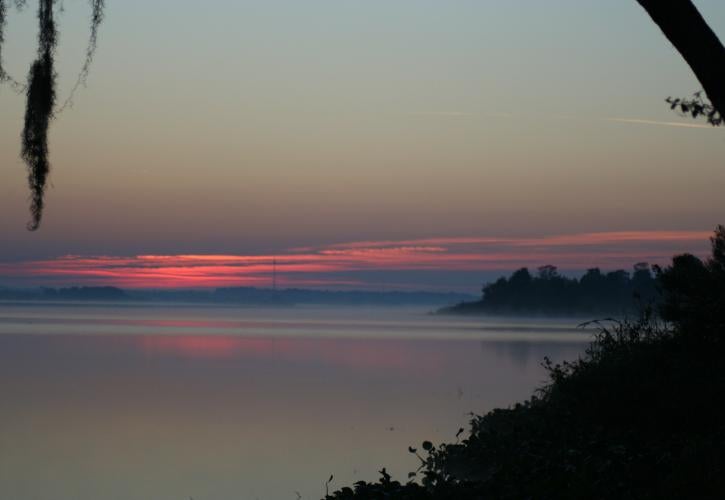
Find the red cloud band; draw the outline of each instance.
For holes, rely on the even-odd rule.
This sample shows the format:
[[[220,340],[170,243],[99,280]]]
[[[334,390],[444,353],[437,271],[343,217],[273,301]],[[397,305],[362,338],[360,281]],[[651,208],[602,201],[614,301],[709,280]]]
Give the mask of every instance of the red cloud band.
[[[510,270],[520,267],[553,264],[566,269],[581,269],[594,266],[609,268],[630,266],[638,261],[665,262],[675,253],[705,251],[709,233],[702,231],[632,231],[549,236],[534,238],[503,238],[481,237],[438,238],[396,241],[371,241],[343,243],[320,248],[308,248],[280,255],[141,255],[130,257],[69,255],[53,259],[0,265],[0,276],[20,281],[44,284],[99,284],[138,288],[245,286],[268,286],[274,268],[281,284],[299,286],[365,286],[366,282],[341,278],[340,273],[376,270],[387,271],[402,270],[473,271]]]

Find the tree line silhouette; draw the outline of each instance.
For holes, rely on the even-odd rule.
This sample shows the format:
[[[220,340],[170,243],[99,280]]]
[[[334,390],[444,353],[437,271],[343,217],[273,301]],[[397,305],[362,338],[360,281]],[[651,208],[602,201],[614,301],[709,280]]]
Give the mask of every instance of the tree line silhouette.
[[[555,265],[540,266],[535,276],[525,267],[515,271],[509,278],[501,277],[497,281],[485,285],[482,290],[482,299],[474,302],[464,302],[441,311],[448,313],[473,314],[477,313],[526,314],[579,314],[602,313],[617,314],[635,311],[639,306],[651,304],[658,300],[658,288],[655,274],[660,270],[656,266],[652,268],[649,264],[643,262],[635,264],[632,273],[622,270],[603,272],[598,268],[591,268],[580,278],[567,277],[560,274]]]
[[[690,254],[675,256],[669,266],[654,269],[661,296],[657,306],[644,308],[636,318],[590,322],[596,331],[593,341],[578,360],[556,364],[544,359],[550,380],[527,400],[507,408],[495,409],[483,415],[472,415],[469,430],[459,429],[453,443],[422,442],[422,450],[408,448],[420,461],[420,468],[410,473],[405,483],[394,479],[383,469],[377,482],[360,481],[325,495],[325,500],[367,500],[383,498],[418,500],[542,499],[575,500],[586,498],[622,500],[693,498],[722,498],[725,487],[725,380],[725,227],[719,225],[712,238],[712,254],[706,261]],[[553,281],[546,268],[543,277],[530,280]]]

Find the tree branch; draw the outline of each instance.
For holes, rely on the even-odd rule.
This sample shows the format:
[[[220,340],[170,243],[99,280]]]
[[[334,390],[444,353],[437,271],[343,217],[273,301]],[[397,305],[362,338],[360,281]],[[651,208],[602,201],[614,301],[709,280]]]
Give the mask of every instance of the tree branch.
[[[725,116],[725,48],[718,38],[690,0],[637,0],[663,32],[667,38],[681,54],[701,84],[708,98],[721,116]]]

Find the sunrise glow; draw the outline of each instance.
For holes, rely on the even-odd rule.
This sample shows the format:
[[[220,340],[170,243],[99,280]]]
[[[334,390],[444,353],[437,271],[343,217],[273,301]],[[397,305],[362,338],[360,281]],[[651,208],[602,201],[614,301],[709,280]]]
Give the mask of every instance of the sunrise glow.
[[[110,285],[129,288],[204,288],[238,286],[269,287],[271,274],[276,271],[279,285],[305,287],[367,287],[372,285],[363,279],[350,279],[349,273],[368,271],[421,271],[454,272],[509,271],[520,267],[553,264],[564,270],[580,270],[592,267],[629,269],[636,262],[665,263],[675,253],[703,253],[707,247],[709,233],[705,231],[630,231],[546,236],[534,238],[460,237],[391,241],[346,242],[323,247],[288,250],[277,255],[186,255],[88,256],[69,255],[51,259],[0,264],[0,274],[8,280],[30,284],[73,285]]]

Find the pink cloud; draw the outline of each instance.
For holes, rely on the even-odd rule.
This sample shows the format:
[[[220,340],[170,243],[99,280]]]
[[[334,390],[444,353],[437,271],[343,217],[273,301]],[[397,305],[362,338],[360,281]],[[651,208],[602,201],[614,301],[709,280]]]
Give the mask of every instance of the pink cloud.
[[[674,253],[704,253],[710,233],[702,231],[629,231],[546,236],[533,238],[455,237],[376,241],[349,242],[273,255],[182,254],[176,255],[102,256],[68,255],[52,259],[0,264],[0,276],[28,283],[113,285],[134,288],[145,288],[245,286],[268,286],[274,266],[280,286],[365,286],[366,282],[340,277],[341,273],[361,271],[506,271],[525,266],[532,267],[549,264],[572,270],[598,266],[605,268],[628,268],[636,262],[665,263]]]
[[[522,246],[563,246],[580,245],[584,246],[595,245],[640,242],[644,243],[663,242],[697,242],[706,241],[713,233],[706,231],[621,231],[617,232],[581,233],[569,235],[556,235],[531,238],[495,237],[447,237],[404,240],[391,240],[350,242],[332,245],[331,248],[376,248],[397,245],[407,245],[411,246],[422,245],[450,246],[471,245],[499,245]]]

